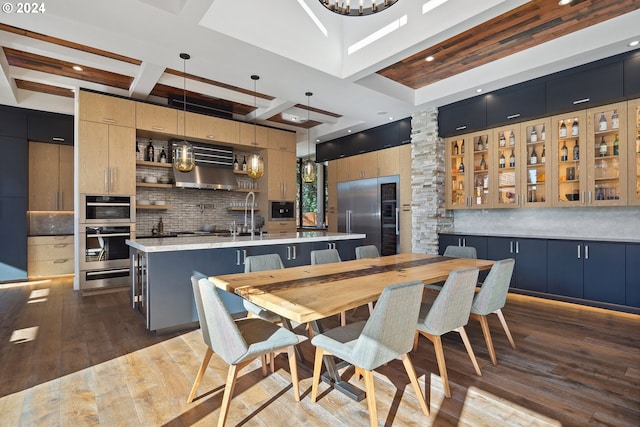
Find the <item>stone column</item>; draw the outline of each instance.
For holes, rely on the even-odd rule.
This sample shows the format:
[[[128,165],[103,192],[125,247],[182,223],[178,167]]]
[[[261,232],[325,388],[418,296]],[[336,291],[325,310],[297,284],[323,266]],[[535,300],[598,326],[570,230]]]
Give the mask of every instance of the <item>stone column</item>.
[[[446,177],[444,153],[445,149],[444,141],[438,135],[437,112],[436,108],[427,111],[417,112],[412,115],[412,129],[411,133],[412,153],[412,245],[414,252],[418,252],[434,254],[438,253],[438,232],[453,228],[453,212],[445,209],[445,181]]]

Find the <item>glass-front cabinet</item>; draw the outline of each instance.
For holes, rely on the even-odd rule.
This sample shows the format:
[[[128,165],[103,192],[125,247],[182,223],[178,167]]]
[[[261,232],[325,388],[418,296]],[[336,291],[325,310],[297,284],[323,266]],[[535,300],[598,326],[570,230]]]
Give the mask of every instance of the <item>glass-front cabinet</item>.
[[[547,146],[551,147],[551,138],[548,132],[551,128],[551,119],[541,119],[522,123],[521,128],[522,140],[526,142],[521,146],[519,163],[521,170],[526,171],[521,180],[522,183],[520,192],[521,196],[521,206],[534,207],[548,206],[551,202],[551,185],[547,185],[547,175],[549,175],[549,167],[551,160],[547,156]]]
[[[520,131],[520,124],[494,129],[493,134],[493,140],[497,142],[491,152],[491,165],[493,169],[495,178],[493,181],[498,183],[497,190],[493,196],[493,207],[519,207],[522,195],[520,192],[521,186],[520,181],[522,168],[518,162],[521,156],[520,149],[522,145]]]
[[[491,181],[490,173],[495,167],[490,164],[489,156],[489,149],[492,138],[492,133],[486,131],[470,135],[470,139],[473,148],[471,152],[470,160],[473,166],[472,176],[473,182],[473,193],[471,199],[471,206],[477,208],[486,208],[491,206]]]
[[[627,106],[628,110],[628,132],[627,136],[628,146],[627,152],[628,154],[628,205],[640,205],[640,99],[637,100],[629,101]]]
[[[590,205],[626,205],[627,191],[627,127],[626,123],[627,111],[625,102],[589,109],[587,113],[588,124],[587,145],[588,177],[587,186],[587,198],[586,203]]]
[[[489,141],[492,133],[490,131],[463,135],[446,139],[446,156],[448,163],[447,167],[448,177],[446,184],[447,201],[446,199],[447,208],[453,209],[485,208],[490,206],[490,173]]]
[[[587,127],[585,110],[552,117],[552,124],[553,129],[551,154],[553,185],[553,206],[574,206],[584,204],[586,192],[586,173],[585,152]]]
[[[468,136],[464,135],[459,137],[450,138],[446,140],[446,157],[449,161],[447,166],[449,174],[446,186],[447,199],[446,200],[447,208],[452,209],[461,209],[469,207],[469,197],[468,190],[469,188],[467,176],[468,176],[467,167],[465,163],[466,140]]]

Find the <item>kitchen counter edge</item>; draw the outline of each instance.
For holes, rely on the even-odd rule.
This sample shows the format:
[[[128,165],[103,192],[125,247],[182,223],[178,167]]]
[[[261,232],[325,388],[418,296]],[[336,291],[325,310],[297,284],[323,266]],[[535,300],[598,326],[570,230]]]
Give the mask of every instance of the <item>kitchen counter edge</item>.
[[[561,240],[584,241],[612,242],[615,243],[640,243],[640,237],[613,237],[609,236],[605,237],[588,237],[566,236],[556,235],[552,236],[540,235],[532,235],[520,234],[516,235],[512,234],[486,233],[459,231],[449,230],[451,231],[442,231],[438,234],[443,234],[465,236],[491,237],[508,238],[513,238],[551,240]]]

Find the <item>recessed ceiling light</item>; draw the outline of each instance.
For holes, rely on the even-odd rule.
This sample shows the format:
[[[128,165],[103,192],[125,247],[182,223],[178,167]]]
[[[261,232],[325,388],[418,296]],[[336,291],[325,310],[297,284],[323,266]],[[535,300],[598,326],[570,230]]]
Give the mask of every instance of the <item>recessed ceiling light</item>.
[[[435,58],[433,56],[429,56],[425,58],[425,61],[430,62],[434,60]]]
[[[82,67],[78,65],[74,65],[72,68],[76,71],[83,71],[83,68]]]
[[[481,88],[480,88],[476,89],[477,94],[478,93],[480,93],[484,90]]]
[[[389,118],[390,121],[394,119],[393,118],[391,115]]]
[[[572,2],[574,0],[559,0],[558,4],[561,5],[566,5]]]
[[[350,129],[346,132],[351,133],[351,130]]]
[[[640,41],[638,40],[633,40],[635,41],[631,41],[629,44],[630,47],[634,47],[639,45],[640,43]]]

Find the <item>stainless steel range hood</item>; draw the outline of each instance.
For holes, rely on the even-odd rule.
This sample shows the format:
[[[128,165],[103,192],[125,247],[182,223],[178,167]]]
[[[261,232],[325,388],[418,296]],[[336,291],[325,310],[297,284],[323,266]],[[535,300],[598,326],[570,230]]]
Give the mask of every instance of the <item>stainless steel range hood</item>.
[[[174,167],[175,186],[179,188],[193,188],[202,189],[225,190],[233,190],[237,188],[237,182],[233,170],[228,168],[224,168],[204,166],[200,166],[196,165],[192,171],[188,172],[181,172]]]

